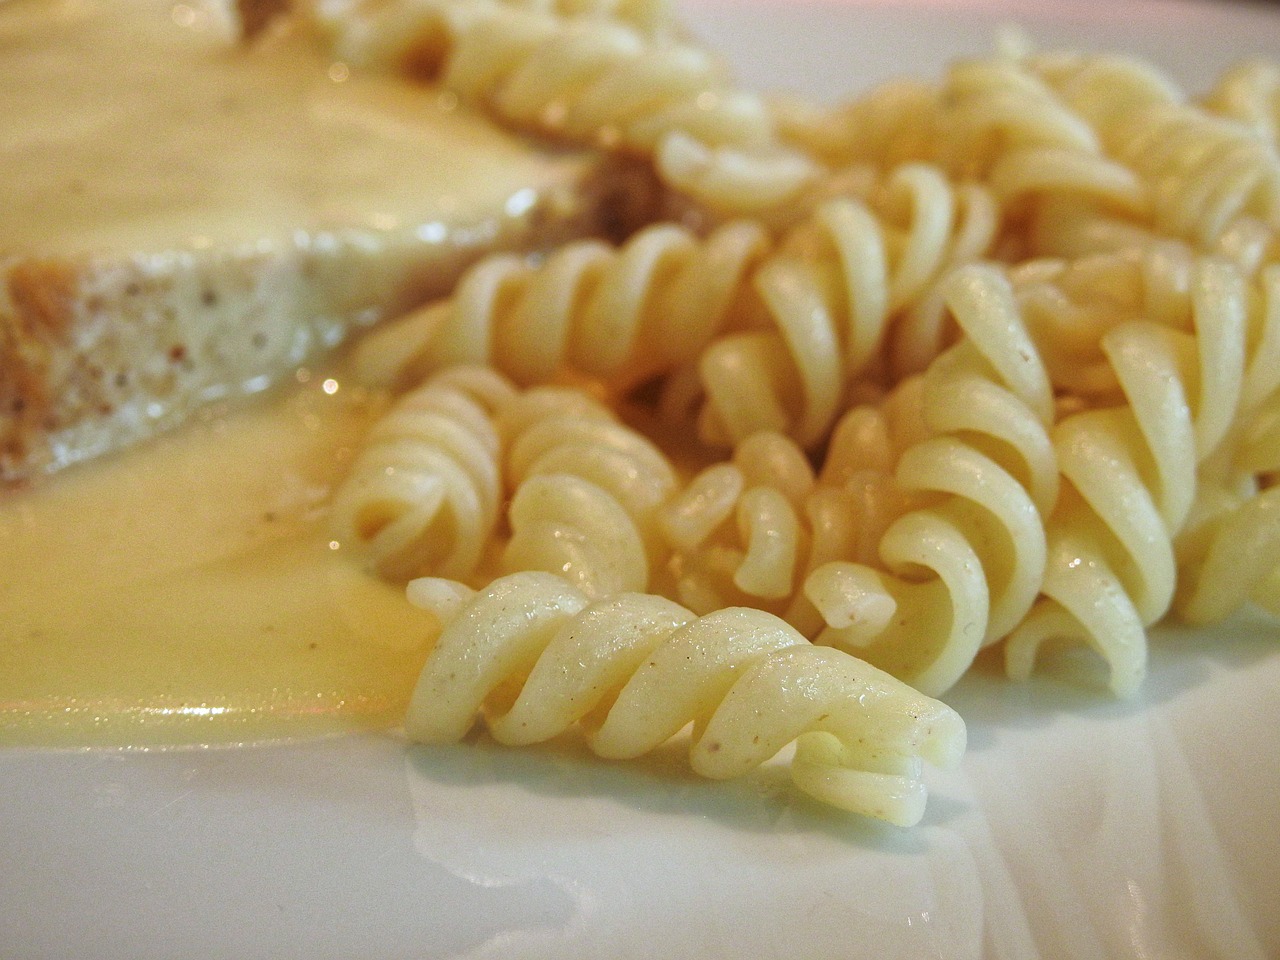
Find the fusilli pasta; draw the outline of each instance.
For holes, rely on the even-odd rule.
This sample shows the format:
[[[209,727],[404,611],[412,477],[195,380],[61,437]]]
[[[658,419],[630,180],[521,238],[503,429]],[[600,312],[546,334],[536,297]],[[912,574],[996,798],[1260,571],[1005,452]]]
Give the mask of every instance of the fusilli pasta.
[[[834,107],[824,107],[796,97],[774,97],[770,103],[781,138],[820,159],[830,168],[837,169],[864,162],[887,170],[909,162],[926,162],[935,160],[942,98],[938,85],[908,78],[895,80],[878,86],[860,97]]]
[[[366,339],[357,350],[356,367],[362,381],[374,385],[404,384],[447,365],[475,363],[489,364],[523,384],[545,383],[566,369],[606,379],[618,390],[693,362],[712,338],[731,325],[743,322],[746,279],[770,246],[769,238],[760,226],[743,220],[722,226],[701,240],[685,228],[663,223],[640,231],[618,250],[593,240],[567,245],[537,268],[514,256],[491,257],[467,273],[451,299],[414,313]]]
[[[514,392],[512,385],[488,369],[459,367],[442,373],[399,400],[384,417],[375,424],[335,498],[332,510],[335,538],[345,548],[357,552],[367,564],[387,578],[404,580],[430,572],[461,578],[474,571],[493,532],[501,502],[500,447],[493,414]]]
[[[878,567],[838,560],[814,571],[804,589],[830,625],[819,641],[855,650],[926,692],[943,692],[961,676],[981,646],[997,641],[1017,625],[1036,599],[1045,563],[1044,516],[1057,498],[1057,464],[1046,432],[1055,415],[1049,379],[1024,325],[1011,285],[997,267],[976,265],[958,269],[946,282],[946,300],[965,338],[934,362],[925,375],[923,415],[933,435],[907,448],[897,461],[896,482],[905,490],[937,499],[894,520],[880,541]],[[864,604],[883,595],[898,613],[886,623],[868,623],[852,619],[851,603]]]
[[[506,483],[514,492],[508,511],[511,533],[503,561],[506,570],[538,570],[559,573],[590,597],[649,589],[651,572],[660,568],[665,555],[656,526],[656,513],[674,493],[678,482],[666,457],[647,438],[616,420],[602,404],[583,405],[578,391],[541,387],[514,399],[503,411],[498,424],[506,439]]]
[[[1151,213],[1156,229],[1201,245],[1211,245],[1241,216],[1257,217],[1273,232],[1280,227],[1280,159],[1274,146],[1245,125],[1189,103],[1174,83],[1150,66],[1129,58],[1059,56],[1040,58],[1035,67],[1096,130],[1107,152],[1142,176],[1150,193]]]
[[[721,337],[708,348],[699,364],[709,408],[704,417],[704,434],[710,439],[740,440],[761,429],[785,432],[809,448],[824,440],[842,409],[850,383],[878,359],[890,326],[897,322],[902,329],[895,333],[899,351],[911,353],[915,363],[941,348],[939,324],[926,318],[901,317],[921,302],[947,268],[988,254],[999,226],[999,214],[989,194],[978,186],[953,186],[936,168],[910,164],[896,170],[863,201],[837,198],[822,205],[756,272],[753,283],[768,310],[769,328]]]
[[[1041,601],[1007,643],[1007,660],[1011,674],[1025,677],[1043,640],[1067,637],[1093,647],[1109,665],[1111,688],[1122,694],[1133,692],[1146,670],[1145,628],[1168,612],[1177,578],[1173,539],[1184,526],[1197,494],[1197,469],[1222,445],[1239,413],[1248,369],[1271,371],[1272,361],[1251,368],[1249,346],[1272,341],[1257,322],[1252,345],[1248,289],[1238,270],[1225,262],[1195,258],[1180,247],[1167,247],[1162,254],[1182,269],[1148,270],[1141,275],[1148,281],[1163,279],[1169,286],[1134,290],[1141,318],[1112,327],[1102,338],[1102,348],[1119,384],[1120,398],[1063,418],[1052,435],[1064,478],[1064,493],[1048,523],[1049,555]],[[1262,322],[1274,322],[1271,310]]]
[[[1177,542],[1178,582],[1174,608],[1181,619],[1197,625],[1222,621],[1249,600],[1276,616],[1280,616],[1280,487],[1273,486],[1260,492],[1247,483],[1242,491],[1202,484],[1188,521]]]
[[[371,59],[436,72],[447,88],[509,125],[649,157],[671,186],[707,203],[687,224],[653,223],[616,248],[594,241],[569,245],[540,262],[507,255],[470,270],[453,296],[369,337],[355,355],[362,382],[401,391],[428,376],[373,433],[334,509],[341,530],[385,576],[430,572],[407,589],[443,626],[412,701],[406,729],[418,741],[458,740],[482,716],[502,743],[542,742],[578,725],[597,754],[633,758],[692,725],[692,766],[711,778],[746,773],[794,741],[793,780],[821,801],[904,824],[922,816],[921,757],[950,763],[963,747],[963,724],[933,697],[957,682],[982,648],[1003,641],[1007,672],[1026,678],[1047,640],[1081,643],[1100,654],[1116,694],[1132,693],[1146,669],[1146,629],[1171,610],[1196,624],[1222,618],[1248,600],[1280,616],[1280,69],[1244,65],[1196,104],[1155,68],[1123,58],[1020,52],[956,64],[938,82],[896,81],[837,108],[744,94],[706,51],[677,40],[664,4],[629,0],[430,0],[386,5],[386,22],[346,39]],[[625,396],[696,451],[686,472],[611,407]],[[504,574],[477,593],[459,584],[496,545]],[[510,496],[507,528],[498,524],[503,493]],[[394,25],[400,46],[379,46]]]
[[[957,763],[965,743],[964,724],[953,710],[840,651],[813,646],[779,619],[756,609],[730,608],[699,618],[671,601],[649,594],[623,593],[593,601],[553,574],[526,572],[502,577],[474,596],[445,580],[414,581],[408,591],[414,603],[437,613],[444,625],[413,695],[405,725],[411,739],[447,743],[464,737],[482,710],[490,733],[502,743],[529,744],[547,740],[578,724],[594,752],[608,758],[632,758],[656,748],[693,721],[691,763],[695,771],[716,780],[743,775],[795,742],[791,773],[797,787],[826,803],[907,826],[921,820],[926,793],[920,774],[922,758],[946,767]]]
[[[1105,157],[1095,131],[1018,58],[1004,57],[958,64],[949,73],[942,92],[947,105],[940,118],[940,163],[954,175],[978,178],[990,183],[997,197],[1007,205],[1027,195],[1066,194],[1075,204],[1085,200],[1137,215],[1145,214],[1150,201],[1145,185],[1132,170]]]
[[[429,78],[508,125],[585,144],[623,150],[654,158],[659,176],[724,214],[762,212],[800,194],[821,174],[820,166],[808,155],[787,146],[778,138],[771,112],[760,97],[733,84],[721,60],[704,49],[675,37],[663,24],[660,5],[621,1],[616,8],[629,17],[607,16],[608,0],[582,0],[591,16],[577,16],[574,0],[537,3],[520,0],[422,0],[416,3],[397,3],[366,18],[341,18],[333,42],[338,55],[362,65],[390,66]]]
[[[1263,61],[1253,61],[1238,65],[1223,75],[1203,103],[1207,109],[1242,122],[1266,141],[1274,146],[1280,144],[1280,64]]]
[[[745,604],[774,612],[806,635],[815,635],[822,626],[821,617],[799,590],[810,571],[830,561],[867,556],[891,521],[906,510],[907,500],[891,475],[896,456],[882,410],[891,409],[887,402],[880,409],[857,408],[838,423],[820,477],[816,477],[803,452],[788,437],[769,433],[753,434],[735,448],[732,461],[705,469],[661,511],[661,528],[674,553],[671,560],[678,599],[696,612],[705,613],[727,606]],[[893,610],[880,604],[884,618]]]

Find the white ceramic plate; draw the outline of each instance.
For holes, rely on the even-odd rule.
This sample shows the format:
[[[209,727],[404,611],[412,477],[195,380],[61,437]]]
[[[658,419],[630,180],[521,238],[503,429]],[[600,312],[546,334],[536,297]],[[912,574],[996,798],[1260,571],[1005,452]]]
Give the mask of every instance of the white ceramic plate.
[[[1245,620],[1212,632],[1164,631],[1154,642],[1151,677],[1139,700],[1123,704],[1046,679],[1015,687],[993,676],[971,675],[948,698],[969,720],[971,750],[959,772],[930,775],[931,801],[923,826],[909,832],[842,817],[796,798],[779,769],[728,786],[699,781],[670,756],[632,765],[608,765],[575,751],[518,752],[487,746],[418,750],[389,735],[268,748],[147,754],[0,752],[0,958],[342,958],[543,957],[964,958],[1259,958],[1280,956],[1280,748],[1280,644],[1272,626]],[[713,8],[704,2],[689,12],[699,31],[731,53],[752,83],[839,96],[872,79],[903,71],[936,73],[944,57],[988,50],[996,23],[1019,20],[1040,40],[1132,49],[1155,57],[1186,82],[1200,85],[1236,56],[1280,51],[1280,18],[1269,9],[1139,3],[944,0],[765,7],[753,0]]]

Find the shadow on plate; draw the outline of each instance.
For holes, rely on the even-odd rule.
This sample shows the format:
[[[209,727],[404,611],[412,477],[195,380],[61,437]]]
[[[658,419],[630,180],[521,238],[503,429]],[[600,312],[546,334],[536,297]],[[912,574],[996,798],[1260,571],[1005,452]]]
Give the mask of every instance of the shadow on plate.
[[[1206,628],[1170,622],[1150,631],[1148,675],[1135,696],[1122,701],[1109,692],[1104,664],[1093,652],[1074,645],[1069,649],[1045,649],[1037,665],[1037,671],[1028,682],[1010,681],[1004,674],[1001,648],[995,647],[983,652],[965,677],[942,698],[965,718],[968,727],[970,752],[994,747],[1001,729],[1048,727],[1061,714],[1115,720],[1130,718],[1172,701],[1210,681],[1218,672],[1245,672],[1280,654],[1280,625],[1260,611],[1246,610],[1225,623]]]
[[[482,733],[476,733],[464,744],[434,746],[412,745],[407,748],[406,763],[409,775],[436,790],[461,790],[477,798],[503,793],[555,799],[576,799],[574,809],[591,804],[625,808],[643,816],[619,818],[610,829],[659,820],[686,821],[692,817],[753,834],[788,835],[819,835],[887,853],[920,854],[926,850],[920,834],[814,802],[792,785],[785,760],[786,753],[746,776],[731,781],[715,781],[700,777],[688,767],[688,740],[683,734],[647,755],[630,761],[608,761],[595,756],[571,734],[533,748],[510,748],[496,743]],[[930,823],[939,815],[931,809]],[[511,801],[511,812],[521,808]]]

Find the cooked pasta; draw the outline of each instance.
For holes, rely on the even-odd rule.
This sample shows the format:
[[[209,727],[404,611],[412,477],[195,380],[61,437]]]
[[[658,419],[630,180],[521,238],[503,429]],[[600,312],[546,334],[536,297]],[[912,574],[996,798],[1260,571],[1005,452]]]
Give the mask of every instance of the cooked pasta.
[[[1280,158],[1277,154],[1277,69],[1273,63],[1248,63],[1228,73],[1201,104],[1192,103],[1167,76],[1143,61],[1124,57],[1055,53],[1040,55],[1005,55],[955,64],[938,83],[896,80],[833,110],[786,100],[772,104],[782,136],[836,168],[851,162],[894,163],[921,161],[937,164],[953,178],[978,178],[1004,206],[1017,208],[1020,199],[1033,198],[1046,224],[1017,239],[1035,253],[1070,256],[1126,246],[1147,236],[1171,235],[1231,256],[1240,244],[1266,247],[1274,259],[1280,222]]]
[[[682,223],[651,223],[617,246],[580,241],[540,259],[497,256],[468,271],[453,296],[372,334],[355,352],[360,381],[405,395],[372,432],[335,504],[336,537],[385,577],[409,579],[408,597],[442,624],[405,720],[413,740],[456,741],[482,717],[495,740],[529,745],[578,728],[601,757],[638,757],[691,727],[692,768],[715,779],[746,773],[794,742],[791,776],[801,790],[839,807],[909,825],[923,816],[922,759],[953,763],[965,744],[962,721],[938,702],[985,647],[1003,642],[1007,673],[1026,679],[1047,643],[1081,644],[1099,654],[1116,695],[1132,694],[1146,671],[1147,629],[1171,611],[1194,623],[1215,622],[1249,601],[1280,617],[1280,68],[1245,64],[1195,102],[1152,66],[1123,58],[1017,51],[952,65],[938,81],[898,80],[836,107],[743,93],[711,54],[685,41],[661,0],[394,0],[364,7],[361,28],[337,39],[359,60],[433,74],[451,91],[509,126],[647,158],[671,189],[704,204]],[[619,419],[624,399],[630,418],[668,431],[652,438]],[[474,593],[482,556],[502,575]]]
[[[1121,396],[1062,419],[1053,432],[1064,481],[1063,495],[1048,524],[1049,556],[1041,601],[1009,640],[1006,658],[1012,675],[1025,677],[1044,639],[1069,639],[1095,648],[1109,667],[1111,688],[1122,694],[1132,692],[1145,674],[1146,628],[1168,612],[1177,582],[1173,539],[1184,526],[1197,495],[1197,470],[1225,440],[1239,414],[1249,369],[1273,380],[1274,354],[1259,366],[1250,364],[1250,351],[1274,342],[1274,332],[1263,331],[1278,319],[1273,309],[1251,316],[1249,289],[1237,269],[1224,261],[1197,259],[1176,245],[1161,252],[1182,268],[1144,271],[1145,281],[1163,279],[1168,287],[1137,289],[1132,295],[1142,308],[1135,319],[1112,328],[1102,337],[1102,348],[1118,382]],[[1270,392],[1254,385],[1250,392]]]
[[[1102,348],[1103,336],[1114,327],[1133,318],[1138,308],[1133,299],[1135,291],[1163,289],[1172,291],[1173,287],[1155,275],[1174,262],[1157,255],[1147,257],[1111,253],[1086,256],[1072,260],[1049,258],[1025,262],[1009,270],[1028,330],[1041,351],[1052,384],[1059,396],[1083,401],[1116,394],[1119,381]]]
[[[1223,75],[1205,100],[1204,106],[1211,111],[1234,119],[1246,125],[1263,139],[1273,145],[1280,145],[1280,64],[1263,61],[1253,61],[1240,64]]]
[[[590,597],[650,589],[651,574],[659,569],[666,555],[657,531],[656,514],[675,492],[677,479],[665,455],[641,434],[616,420],[603,404],[584,405],[581,393],[565,389],[538,388],[515,398],[501,412],[498,425],[506,440],[505,473],[507,488],[513,491],[508,513],[511,535],[502,560],[506,570],[538,570],[559,573]]]
[[[851,164],[868,163],[888,170],[906,163],[932,161],[936,156],[942,95],[939,85],[911,78],[901,78],[882,84],[861,96],[835,107],[825,107],[797,97],[776,97],[769,101],[782,139],[819,158],[830,168],[839,169]]]
[[[778,145],[746,148],[733,144],[709,144],[682,130],[674,130],[661,141],[655,159],[656,167],[664,184],[695,200],[719,215],[753,215],[771,224],[785,224],[808,204],[808,195],[822,185],[824,175],[810,155]]]
[[[1251,484],[1235,489],[1202,483],[1189,519],[1177,542],[1178,583],[1174,606],[1179,618],[1196,625],[1220,622],[1250,600],[1274,615],[1280,615],[1280,486],[1259,491]]]
[[[659,520],[660,530],[674,552],[672,563],[678,599],[697,613],[707,613],[723,607],[748,603],[768,610],[775,601],[785,606],[797,591],[796,579],[803,567],[809,550],[811,533],[801,515],[816,478],[804,453],[782,434],[754,434],[736,448],[732,461],[714,465],[701,472],[680,494],[665,505]]]
[[[1011,284],[997,267],[976,265],[959,269],[947,281],[946,300],[965,338],[936,360],[925,375],[923,415],[933,435],[904,450],[896,466],[896,482],[904,490],[936,499],[895,519],[879,541],[877,565],[837,560],[811,573],[804,590],[830,625],[818,639],[854,651],[927,692],[938,694],[956,682],[982,646],[995,642],[1016,626],[1037,598],[1045,563],[1044,517],[1057,498],[1057,466],[1047,431],[1055,412],[1047,374],[1025,328]],[[857,620],[852,612],[873,601],[892,605],[897,614],[886,622]]]
[[[907,162],[928,162],[940,166],[952,179],[982,181],[1004,207],[1028,197],[1067,196],[1074,204],[1093,200],[1110,209],[1141,216],[1149,209],[1151,195],[1137,173],[1105,154],[1096,131],[1039,76],[1024,57],[1007,55],[955,63],[936,86],[908,79],[890,82],[832,111],[792,101],[775,101],[773,106],[782,134],[836,169],[851,163],[872,163],[888,168]]]
[[[738,220],[721,227],[702,240],[683,227],[662,223],[643,229],[617,250],[595,240],[569,244],[538,267],[512,255],[490,258],[468,272],[451,299],[412,314],[365,339],[357,350],[356,367],[361,381],[379,386],[410,383],[434,370],[454,364],[486,363],[524,384],[544,383],[565,369],[609,380],[618,390],[693,362],[712,338],[750,313],[745,280],[771,245],[766,233],[758,224]]]
[[[879,358],[889,327],[897,321],[907,331],[898,333],[899,344],[912,344],[917,353],[940,349],[938,327],[900,318],[920,302],[948,267],[987,255],[994,241],[1000,218],[990,195],[977,185],[953,186],[937,169],[922,165],[907,165],[892,172],[864,201],[837,198],[824,204],[757,270],[753,284],[768,310],[769,327],[720,337],[706,351],[698,364],[708,400],[703,432],[708,438],[736,442],[759,430],[783,431],[809,448],[824,440],[843,407],[850,384]]]
[[[1274,479],[1280,474],[1280,388],[1273,388],[1262,403],[1249,404],[1252,392],[1250,388],[1258,385],[1262,379],[1247,376],[1241,404],[1246,407],[1246,414],[1237,426],[1227,472],[1233,469],[1255,477],[1262,476]],[[1268,318],[1267,329],[1274,332],[1278,326],[1274,313],[1280,306],[1280,267],[1271,272],[1267,309],[1263,315]],[[1280,374],[1274,367],[1266,369],[1259,360],[1266,355],[1263,346],[1275,346],[1264,341],[1254,348],[1254,358],[1249,371],[1267,369],[1268,380]]]
[[[444,372],[399,400],[374,426],[335,497],[332,511],[335,539],[383,576],[400,580],[431,573],[464,578],[476,569],[495,527],[502,495],[499,462],[499,439],[493,419],[495,410],[515,393],[511,385],[491,370],[460,367]]]
[[[870,190],[869,203],[843,198],[827,202],[775,252],[761,226],[740,220],[718,228],[701,242],[686,229],[666,223],[646,228],[617,250],[595,241],[569,245],[536,268],[514,256],[493,257],[468,272],[452,298],[410,316],[365,340],[356,357],[361,379],[370,384],[398,383],[455,363],[487,363],[523,383],[546,382],[565,368],[608,380],[617,389],[696,364],[705,405],[699,415],[705,440],[729,445],[763,429],[784,432],[810,447],[826,438],[856,376],[879,358],[891,320],[900,318],[896,347],[914,363],[922,363],[944,346],[940,300],[932,317],[910,314],[948,267],[986,255],[995,238],[999,217],[988,195],[976,187],[953,187],[934,168],[907,165]]]
[[[810,571],[830,561],[866,556],[893,518],[905,511],[907,500],[893,478],[894,442],[881,409],[857,408],[838,423],[819,478],[803,453],[788,437],[771,433],[753,434],[735,448],[731,461],[708,467],[662,509],[660,527],[673,552],[671,562],[678,600],[700,614],[731,605],[749,605],[774,612],[806,635],[816,635],[823,622],[800,589]],[[884,617],[893,609],[879,604]],[[885,410],[905,405],[884,403]]]
[[[771,112],[760,97],[734,84],[719,57],[674,35],[660,4],[620,0],[611,15],[609,0],[505,0],[424,0],[393,4],[366,17],[341,19],[332,41],[338,55],[359,64],[396,68],[429,77],[507,126],[654,158],[656,170],[668,185],[683,190],[723,214],[762,212],[800,194],[821,175],[821,166],[807,154],[785,145],[778,137]]]
[[[1095,128],[1108,154],[1130,167],[1143,178],[1151,192],[1151,213],[1156,229],[1200,245],[1211,245],[1241,216],[1254,216],[1274,231],[1280,228],[1280,159],[1274,146],[1245,125],[1189,103],[1174,83],[1150,66],[1127,58],[1057,56],[1043,58],[1035,65],[1052,86]]]
[[[946,767],[957,763],[966,742],[963,722],[949,707],[921,695],[882,672],[840,651],[813,646],[779,619],[758,610],[732,607],[700,618],[671,601],[650,594],[624,593],[592,600],[559,577],[527,571],[501,578],[473,597],[450,581],[416,580],[408,588],[412,602],[436,613],[444,624],[412,697],[405,732],[421,742],[450,742],[464,737],[482,711],[491,736],[503,743],[524,745],[549,740],[577,724],[597,755],[620,759],[637,757],[670,740],[692,721],[691,765],[697,773],[719,780],[746,774],[795,741],[791,773],[798,788],[826,803],[906,826],[921,820],[926,792],[920,776],[922,758]]]
[[[1106,157],[1096,132],[1017,57],[1001,57],[955,64],[943,84],[944,107],[939,118],[939,163],[954,176],[976,178],[988,183],[1000,202],[1007,206],[1027,196],[1066,195],[1075,203],[1092,200],[1110,208],[1137,215],[1145,215],[1151,199],[1145,184],[1131,169]]]

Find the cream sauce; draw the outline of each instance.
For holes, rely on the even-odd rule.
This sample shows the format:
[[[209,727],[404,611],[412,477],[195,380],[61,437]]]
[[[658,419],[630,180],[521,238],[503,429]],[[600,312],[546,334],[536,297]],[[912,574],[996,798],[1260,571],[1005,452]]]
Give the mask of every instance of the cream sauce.
[[[394,587],[366,574],[330,543],[325,504],[378,404],[344,387],[328,393],[316,377],[290,395],[232,413],[211,411],[174,435],[53,478],[26,492],[0,491],[0,744],[151,746],[245,742],[398,724],[435,625]],[[442,243],[462,226],[524,213],[512,207],[579,176],[584,157],[550,158],[445,102],[432,90],[354,73],[322,59],[305,37],[270,33],[249,49],[237,45],[214,0],[0,0],[0,253],[62,255],[288,244],[298,236],[342,236],[377,255],[355,261],[363,278],[386,260],[387,236]]]
[[[582,155],[551,158],[454,105],[436,90],[352,71],[322,58],[308,37],[268,31],[249,49],[236,44],[215,0],[0,0],[0,254],[132,253],[176,246],[200,247],[287,242],[301,231],[418,235],[430,243],[447,226],[490,222],[497,211],[516,217],[544,191],[562,185],[584,168]]]
[[[366,574],[329,540],[325,503],[380,403],[331,379],[314,378],[287,397],[229,414],[223,411],[139,449],[82,467],[21,493],[0,494],[0,744],[151,746],[259,741],[398,725],[436,626],[404,599],[403,591]]]

